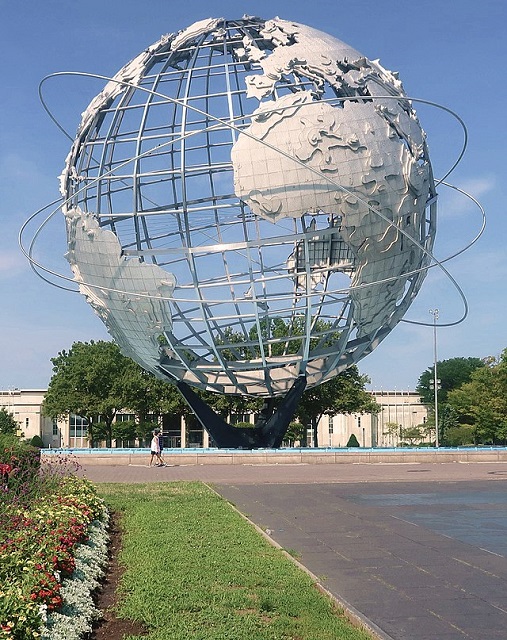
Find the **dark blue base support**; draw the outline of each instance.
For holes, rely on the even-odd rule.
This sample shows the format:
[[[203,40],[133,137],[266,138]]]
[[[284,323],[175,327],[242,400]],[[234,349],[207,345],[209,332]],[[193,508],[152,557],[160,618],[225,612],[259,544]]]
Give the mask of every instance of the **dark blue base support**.
[[[267,401],[262,418],[253,428],[235,427],[227,423],[208,406],[184,381],[177,381],[176,386],[202,425],[210,435],[219,448],[255,449],[260,448],[279,448],[299,403],[306,386],[306,376],[299,376],[274,413],[272,401]]]

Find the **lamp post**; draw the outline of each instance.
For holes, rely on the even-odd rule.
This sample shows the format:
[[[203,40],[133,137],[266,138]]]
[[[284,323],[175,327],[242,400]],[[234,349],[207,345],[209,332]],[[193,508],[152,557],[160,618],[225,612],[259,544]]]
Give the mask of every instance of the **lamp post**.
[[[439,382],[437,374],[437,321],[439,317],[439,308],[428,311],[433,315],[433,335],[434,357],[434,378],[433,382],[434,394],[434,404],[435,426],[435,445],[437,449],[439,446],[439,436],[438,413],[438,394]]]

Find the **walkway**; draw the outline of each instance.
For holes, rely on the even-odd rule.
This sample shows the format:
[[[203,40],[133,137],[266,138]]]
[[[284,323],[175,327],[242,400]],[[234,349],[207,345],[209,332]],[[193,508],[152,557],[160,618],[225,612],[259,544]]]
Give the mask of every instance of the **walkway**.
[[[91,466],[82,472],[94,482],[135,482],[197,480],[207,482],[280,545],[296,554],[301,563],[354,615],[368,624],[380,638],[398,640],[490,640],[507,639],[507,463],[349,464],[313,465],[192,465],[150,469],[145,466]]]

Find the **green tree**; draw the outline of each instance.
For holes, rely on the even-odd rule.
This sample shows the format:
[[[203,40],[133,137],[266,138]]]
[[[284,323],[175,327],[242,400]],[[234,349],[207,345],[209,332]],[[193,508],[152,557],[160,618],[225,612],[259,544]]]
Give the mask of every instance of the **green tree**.
[[[457,357],[437,362],[437,376],[440,381],[440,387],[437,391],[437,396],[439,405],[447,402],[447,397],[449,392],[460,387],[465,383],[469,381],[473,372],[477,369],[485,366],[484,360],[474,357]],[[422,373],[419,378],[416,390],[420,395],[423,403],[430,406],[434,405],[434,391],[433,387],[434,379],[434,365]]]
[[[8,411],[5,406],[0,408],[0,434],[9,434],[16,435],[19,425],[15,419],[13,414]]]
[[[154,416],[155,421],[160,414],[168,413],[175,415],[185,415],[190,411],[187,404],[174,385],[158,378],[138,365],[135,361],[130,360],[123,373],[121,384],[124,396],[125,408],[135,414],[139,424],[150,422],[147,416]]]
[[[32,437],[30,441],[30,445],[37,448],[44,448],[44,444],[42,438],[38,435],[37,434]]]
[[[144,443],[147,446],[150,442],[152,437],[152,433],[154,429],[159,427],[158,423],[153,421],[147,421],[145,422],[139,422],[135,423],[135,436],[139,439],[140,443]]]
[[[285,319],[277,316],[264,317],[260,322],[259,327],[253,325],[246,342],[243,334],[236,332],[230,328],[226,328],[221,338],[215,341],[225,360],[245,359],[265,357],[277,357],[296,354],[301,350],[306,329],[306,317],[302,314]],[[237,396],[199,392],[202,398],[224,419],[231,415],[240,415],[252,412],[257,413],[261,411],[263,403],[262,399],[236,395]],[[300,409],[296,416],[302,417],[314,430],[316,440],[316,425],[321,416],[332,403],[326,396],[326,392],[319,387],[317,391],[307,391],[300,404]],[[332,323],[319,319],[312,321],[312,338],[310,342],[310,351],[318,347],[321,348],[332,345],[339,337],[339,331],[330,331]],[[320,396],[320,403],[325,405],[322,412],[315,407]],[[344,379],[339,390],[344,393],[346,385]],[[306,439],[306,425],[301,439]],[[314,404],[312,408],[304,408],[305,404]],[[333,387],[328,387],[329,393],[333,393]],[[277,400],[273,402],[276,409]]]
[[[470,445],[474,444],[474,439],[475,435],[473,427],[468,425],[462,425],[460,426],[450,427],[447,432],[447,437],[446,444],[453,447]]]
[[[437,362],[437,377],[439,381],[437,393],[439,420],[439,443],[447,444],[446,437],[447,429],[456,426],[457,422],[455,414],[448,408],[447,401],[449,393],[470,381],[473,371],[485,367],[485,360],[475,357],[457,357]],[[433,414],[429,413],[428,428],[432,427],[435,432],[434,405],[435,400],[434,381],[434,365],[422,373],[415,390],[420,394],[423,404],[432,408]]]
[[[260,412],[264,401],[262,398],[256,398],[240,395],[231,395],[221,394],[204,391],[197,392],[203,400],[219,415],[225,420],[229,420],[229,416],[242,415]]]
[[[303,395],[295,414],[301,424],[310,426],[314,435],[314,446],[318,446],[317,433],[317,425],[323,415],[334,415],[340,413],[348,414],[353,413],[376,413],[381,409],[371,395],[366,391],[365,386],[369,381],[368,377],[360,374],[357,366],[353,365],[326,383],[306,390]]]
[[[292,447],[296,441],[300,442],[304,440],[305,434],[305,426],[299,422],[295,421],[290,423],[286,433],[284,439]]]
[[[401,424],[397,423],[393,421],[389,421],[384,424],[383,431],[383,435],[389,436],[388,442],[392,446],[398,444],[401,434]]]
[[[117,412],[125,408],[127,404],[124,387],[125,377],[131,365],[131,360],[123,355],[116,343],[105,341],[89,342],[91,343],[75,342],[70,350],[60,352],[57,357],[51,359],[53,366],[53,372],[43,404],[43,414],[56,419],[72,413],[88,419],[88,437],[92,443],[98,437],[104,437],[110,447],[112,438],[112,425]],[[95,435],[94,428],[100,419],[100,424]]]
[[[422,429],[418,426],[414,426],[412,427],[400,428],[400,436],[403,442],[408,442],[410,446],[413,446],[421,441],[423,437]]]
[[[459,416],[454,407],[447,403],[442,403],[439,407],[439,445],[454,446],[450,441],[448,437],[448,432],[453,429],[459,426]],[[422,426],[423,432],[430,441],[434,442],[436,438],[435,421],[435,416],[434,412],[430,412],[426,423]]]
[[[125,446],[125,443],[128,443],[135,439],[137,435],[137,423],[133,420],[127,420],[119,422],[115,421],[112,426],[112,437],[117,441],[121,441],[121,446]]]
[[[262,318],[260,322],[260,341],[263,346],[264,355],[267,357],[280,356],[288,354],[294,354],[299,351],[302,341],[300,337],[303,332],[303,327],[300,320],[296,319],[291,323],[279,317],[270,317]],[[259,336],[257,327],[255,325],[250,331],[250,339],[255,342],[259,343]],[[254,357],[261,357],[261,350],[260,346],[253,347]],[[293,335],[295,339],[291,339]]]
[[[254,357],[254,351],[245,342],[245,336],[243,333],[234,331],[231,327],[226,327],[222,335],[215,338],[215,343],[223,359],[227,361],[232,361],[248,359]]]
[[[263,318],[260,323],[261,341],[264,348],[264,354],[268,357],[298,353],[302,347],[303,341],[302,337],[306,332],[306,318],[302,314],[286,320],[278,316]],[[317,319],[312,322],[311,328],[313,336],[310,341],[310,351],[318,347],[322,348],[333,344],[339,339],[339,331],[328,333],[332,323],[321,319]],[[259,342],[257,326],[253,326],[250,332],[250,339],[254,344]],[[249,349],[253,351],[254,357],[261,357],[260,346],[253,346]]]
[[[487,365],[480,368],[472,373],[470,381],[449,393],[449,403],[458,414],[462,425],[472,425],[475,444],[498,444],[507,442],[507,348],[498,360],[489,360]]]

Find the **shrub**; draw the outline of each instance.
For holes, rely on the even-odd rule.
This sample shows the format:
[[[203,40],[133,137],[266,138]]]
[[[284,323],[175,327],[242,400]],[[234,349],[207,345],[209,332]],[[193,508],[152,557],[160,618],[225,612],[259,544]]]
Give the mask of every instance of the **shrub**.
[[[1,406],[0,409],[0,434],[6,434],[15,435],[19,429],[19,425],[15,418],[13,414],[7,410],[5,406]]]
[[[0,434],[0,474],[2,477],[2,487],[8,486],[13,491],[21,492],[24,485],[28,484],[38,475],[40,467],[40,449],[32,446],[9,434]]]
[[[249,422],[242,421],[235,423],[233,426],[236,428],[255,428],[255,425]]]
[[[445,443],[449,446],[459,446],[474,445],[474,426],[463,425],[461,426],[449,427],[445,433]]]
[[[360,447],[360,445],[355,434],[351,434],[351,436],[350,436],[346,446],[349,447]]]
[[[43,441],[39,435],[34,435],[30,441],[30,445],[37,448],[44,448],[44,444]]]

